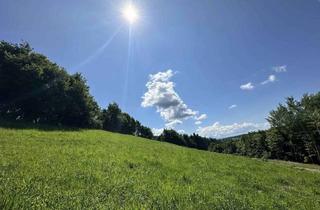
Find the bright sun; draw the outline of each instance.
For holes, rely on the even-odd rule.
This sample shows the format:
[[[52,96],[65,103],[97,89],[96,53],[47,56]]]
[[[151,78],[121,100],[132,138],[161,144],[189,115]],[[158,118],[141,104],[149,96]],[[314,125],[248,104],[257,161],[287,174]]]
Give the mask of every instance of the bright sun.
[[[132,24],[137,21],[138,17],[139,19],[138,12],[135,6],[131,4],[126,5],[123,9],[122,12],[123,17],[131,24]]]

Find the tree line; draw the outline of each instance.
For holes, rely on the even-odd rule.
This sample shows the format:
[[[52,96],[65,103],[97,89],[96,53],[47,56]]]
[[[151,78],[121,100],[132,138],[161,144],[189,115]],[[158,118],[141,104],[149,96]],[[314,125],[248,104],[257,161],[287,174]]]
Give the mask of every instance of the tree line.
[[[103,109],[101,115],[102,129],[113,132],[115,132],[132,135],[140,136],[140,137],[152,139],[153,138],[153,134],[150,128],[143,126],[140,122],[136,120],[128,114],[124,112],[122,112],[118,105],[115,103],[110,103],[107,109]]]
[[[138,136],[155,140],[167,142],[182,146],[216,152],[235,154],[261,158],[268,158],[320,164],[320,92],[313,95],[304,95],[300,102],[291,97],[288,98],[285,105],[280,105],[272,111],[267,119],[270,124],[271,128],[265,131],[252,132],[244,135],[218,140],[211,138],[202,137],[196,134],[188,135],[179,133],[172,129],[165,129],[160,136],[154,136],[150,128],[143,125],[128,114],[122,111],[116,103],[110,103],[106,109],[100,108],[90,93],[85,78],[79,73],[69,75],[65,69],[50,61],[47,57],[33,51],[28,43],[12,44],[1,40],[0,45],[0,119],[7,121],[17,121],[81,128],[92,128]]]
[[[267,158],[285,160],[308,163],[315,163],[320,164],[320,92],[313,94],[305,94],[300,101],[296,100],[292,97],[288,97],[285,104],[280,104],[275,110],[271,111],[267,119],[271,127],[268,131],[262,131],[254,132],[236,137],[224,139],[211,144],[208,149],[211,151],[218,152],[243,155],[252,157],[263,158]]]

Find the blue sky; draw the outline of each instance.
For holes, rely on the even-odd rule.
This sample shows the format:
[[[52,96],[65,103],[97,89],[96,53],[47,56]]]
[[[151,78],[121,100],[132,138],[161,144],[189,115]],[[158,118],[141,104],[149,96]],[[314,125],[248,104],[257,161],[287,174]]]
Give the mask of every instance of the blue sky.
[[[81,0],[56,1],[48,0],[0,0],[0,39],[12,42],[28,41],[35,50],[46,55],[53,61],[64,67],[71,73],[80,72],[87,78],[92,93],[102,108],[112,101],[118,102],[121,108],[149,127],[159,129],[174,125],[175,129],[189,133],[196,132],[206,136],[221,137],[266,127],[265,123],[268,112],[274,108],[288,96],[300,97],[304,92],[313,93],[319,91],[320,83],[320,2],[316,0],[253,0],[244,1],[232,0],[138,0],[134,2],[139,11],[139,20],[130,27],[120,13],[127,1],[113,0],[97,0],[93,1]],[[201,124],[197,119],[202,115]],[[151,87],[145,87],[148,81]],[[142,98],[148,92],[148,98]]]

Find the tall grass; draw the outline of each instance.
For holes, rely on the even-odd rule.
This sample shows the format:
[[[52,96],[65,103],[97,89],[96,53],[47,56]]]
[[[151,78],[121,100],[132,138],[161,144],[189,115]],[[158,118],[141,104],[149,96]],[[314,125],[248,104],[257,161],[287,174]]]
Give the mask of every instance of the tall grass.
[[[117,209],[121,208],[128,209],[320,209],[320,172],[305,170],[300,166],[264,161],[185,148],[166,143],[158,142],[130,136],[95,130],[60,131],[56,129],[14,128],[0,128],[0,209]]]

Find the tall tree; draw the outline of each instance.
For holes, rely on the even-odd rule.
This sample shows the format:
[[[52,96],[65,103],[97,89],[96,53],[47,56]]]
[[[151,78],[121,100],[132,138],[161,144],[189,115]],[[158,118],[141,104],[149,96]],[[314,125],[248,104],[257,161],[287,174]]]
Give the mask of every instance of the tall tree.
[[[119,132],[121,128],[121,114],[122,114],[121,110],[116,102],[109,104],[106,110],[103,110],[103,115],[102,113],[103,119],[103,129],[110,131],[117,132]]]

